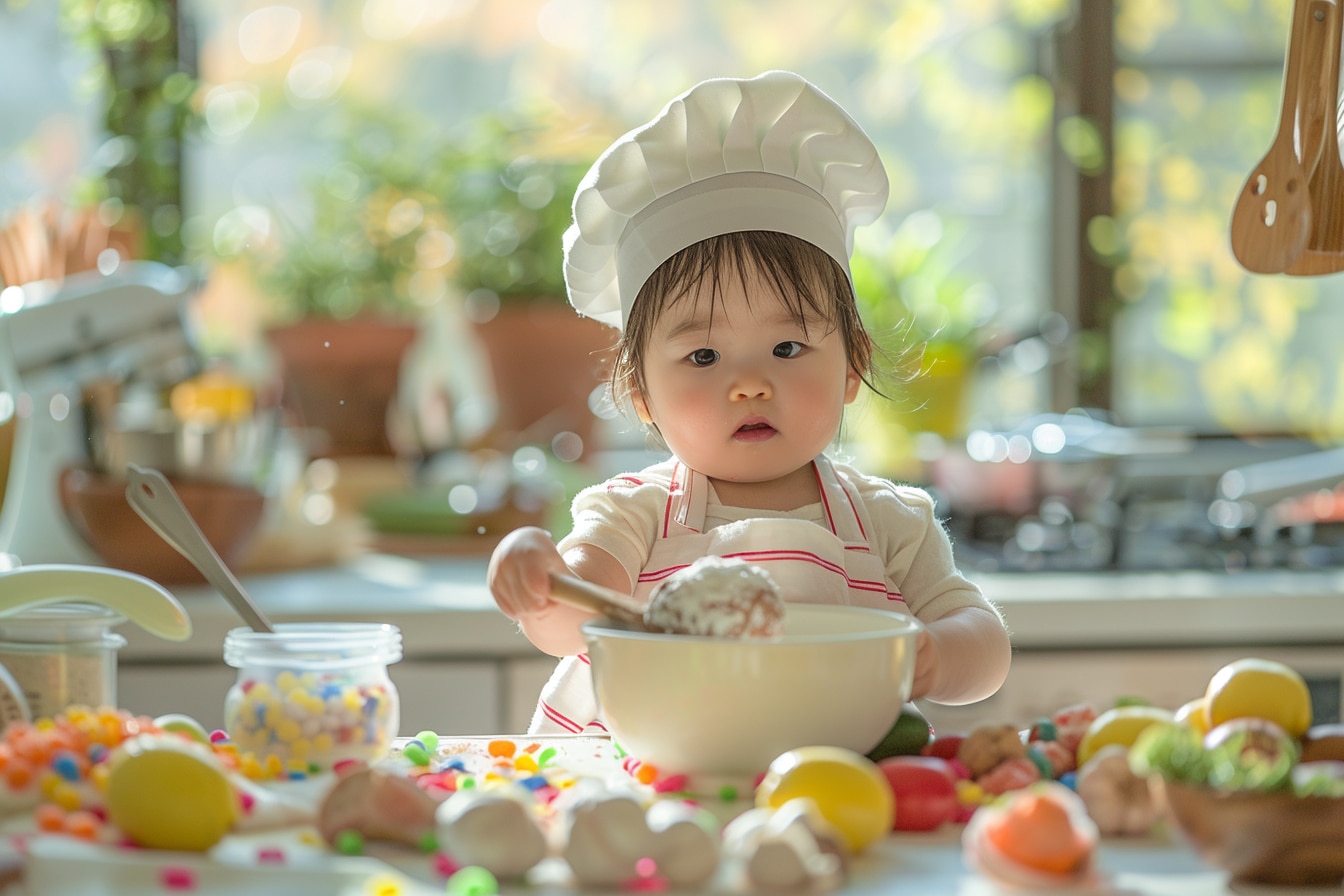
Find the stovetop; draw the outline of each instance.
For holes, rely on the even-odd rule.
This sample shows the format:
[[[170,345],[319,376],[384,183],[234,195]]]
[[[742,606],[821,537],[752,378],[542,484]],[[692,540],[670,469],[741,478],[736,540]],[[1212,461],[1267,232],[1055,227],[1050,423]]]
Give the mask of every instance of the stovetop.
[[[998,572],[1201,570],[1227,572],[1257,569],[1302,570],[1344,568],[1344,484],[1328,488],[1313,481],[1298,492],[1277,482],[1256,500],[1227,498],[1225,473],[1230,469],[1256,471],[1271,459],[1292,472],[1311,470],[1319,481],[1319,457],[1336,454],[1296,442],[1277,442],[1271,445],[1203,444],[1187,458],[1130,458],[1117,465],[1110,497],[1081,508],[1062,498],[1045,495],[1031,514],[1012,514],[982,509],[963,511],[945,506],[944,513],[958,563],[967,571]]]

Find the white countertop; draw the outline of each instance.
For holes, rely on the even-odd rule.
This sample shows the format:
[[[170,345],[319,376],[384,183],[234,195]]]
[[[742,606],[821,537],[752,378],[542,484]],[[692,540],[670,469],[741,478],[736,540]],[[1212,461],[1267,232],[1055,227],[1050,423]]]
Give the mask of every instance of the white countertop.
[[[1300,896],[1341,892],[1332,888],[1310,890],[1237,884],[1233,890],[1226,873],[1205,866],[1191,850],[1162,837],[1102,840],[1096,859],[1097,883],[1055,891],[1065,896]],[[936,832],[924,834],[897,833],[877,843],[852,860],[848,882],[833,892],[838,896],[889,896],[894,893],[946,896],[1002,896],[1027,890],[1003,888],[965,865],[958,826],[947,826]],[[70,896],[98,896],[111,892],[158,892],[162,865],[145,852],[112,851],[68,838],[44,838],[31,844],[27,865],[33,892],[61,892]],[[301,865],[311,881],[321,881],[323,893],[351,896],[372,892],[376,880],[385,884],[394,868],[408,876],[397,879],[398,891],[407,896],[433,896],[444,892],[444,884],[412,869],[422,863],[399,854],[376,850],[377,858],[327,856]],[[294,881],[277,880],[276,871],[252,862],[214,862],[205,857],[174,853],[173,865],[194,871],[197,892],[281,892],[276,887],[295,887]],[[616,892],[543,883],[536,885],[501,887],[500,896],[569,896]],[[742,896],[746,888],[726,884],[705,890],[723,896]]]
[[[974,580],[1002,607],[1018,649],[1180,647],[1242,645],[1344,645],[1344,570],[1251,571],[1226,575],[1199,571],[1099,573],[977,574]],[[420,559],[368,553],[340,566],[244,577],[243,583],[264,613],[274,621],[384,621],[401,627],[406,656],[431,659],[541,656],[497,609],[485,588],[485,557]],[[179,586],[171,589],[192,616],[193,638],[181,643],[162,641],[130,625],[122,628],[129,642],[122,659],[218,659],[226,631],[243,623],[224,599],[208,586]]]

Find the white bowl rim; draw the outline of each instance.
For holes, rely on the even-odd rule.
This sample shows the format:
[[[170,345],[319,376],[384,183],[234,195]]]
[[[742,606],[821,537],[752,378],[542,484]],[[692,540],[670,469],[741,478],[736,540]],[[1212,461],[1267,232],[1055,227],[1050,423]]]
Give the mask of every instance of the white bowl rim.
[[[837,604],[822,604],[806,602],[787,602],[785,612],[797,609],[825,614],[833,612],[871,617],[875,623],[873,627],[859,631],[840,633],[791,634],[762,638],[733,638],[711,635],[691,635],[641,631],[601,617],[581,623],[580,629],[584,635],[615,639],[658,642],[730,644],[749,645],[755,648],[767,648],[774,645],[789,645],[864,641],[917,634],[924,625],[914,617],[884,609]]]

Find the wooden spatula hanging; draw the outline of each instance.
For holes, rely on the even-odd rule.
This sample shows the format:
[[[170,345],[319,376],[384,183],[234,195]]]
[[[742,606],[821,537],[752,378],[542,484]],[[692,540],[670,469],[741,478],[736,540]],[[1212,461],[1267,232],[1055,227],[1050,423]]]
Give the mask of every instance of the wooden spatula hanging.
[[[1292,275],[1309,276],[1344,271],[1344,165],[1341,161],[1338,128],[1339,81],[1344,18],[1337,0],[1311,0],[1309,11],[1309,31],[1303,58],[1320,65],[1305,81],[1299,102],[1304,162],[1312,162],[1308,194],[1312,210],[1311,232],[1305,249],[1284,272]]]
[[[1326,4],[1328,0],[1295,0],[1287,44],[1283,87],[1278,128],[1267,154],[1251,172],[1234,205],[1231,224],[1231,241],[1233,254],[1244,268],[1255,273],[1282,273],[1306,250],[1312,227],[1312,211],[1308,189],[1309,177],[1297,154],[1296,135],[1303,48],[1310,25],[1318,22],[1311,8]]]

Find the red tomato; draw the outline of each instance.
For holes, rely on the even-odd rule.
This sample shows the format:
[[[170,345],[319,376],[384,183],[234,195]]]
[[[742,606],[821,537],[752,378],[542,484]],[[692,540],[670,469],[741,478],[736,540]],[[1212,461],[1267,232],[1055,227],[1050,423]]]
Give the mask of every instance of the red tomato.
[[[936,756],[892,756],[877,763],[892,789],[896,804],[895,819],[893,829],[899,831],[926,831],[933,830],[954,818],[959,807],[956,791],[956,778],[947,761]]]
[[[921,755],[930,756],[946,759],[956,759],[960,747],[965,738],[965,734],[949,734],[936,737],[921,749]]]

